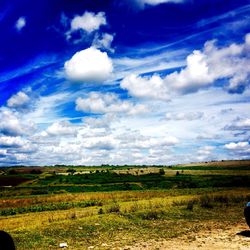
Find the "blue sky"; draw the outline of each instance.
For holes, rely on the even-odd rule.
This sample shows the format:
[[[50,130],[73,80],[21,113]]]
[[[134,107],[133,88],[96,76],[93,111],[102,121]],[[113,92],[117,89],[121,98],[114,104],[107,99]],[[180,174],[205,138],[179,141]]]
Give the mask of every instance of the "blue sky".
[[[171,164],[202,161],[250,158],[250,90],[249,86],[250,72],[250,1],[218,0],[106,0],[73,0],[13,1],[0,1],[0,166],[13,165],[81,164],[85,165],[106,164]]]

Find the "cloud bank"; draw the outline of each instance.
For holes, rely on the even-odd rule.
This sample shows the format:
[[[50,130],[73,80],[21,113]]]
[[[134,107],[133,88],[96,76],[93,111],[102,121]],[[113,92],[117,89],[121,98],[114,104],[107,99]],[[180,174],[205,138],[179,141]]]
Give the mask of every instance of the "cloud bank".
[[[163,77],[156,74],[150,77],[141,77],[133,74],[125,77],[121,82],[121,88],[126,89],[132,96],[144,98],[167,100],[172,96],[178,94],[186,94],[199,91],[200,90],[212,86],[215,81],[224,80],[223,87],[231,93],[242,93],[249,84],[250,66],[250,56],[249,58],[250,45],[249,41],[250,34],[247,33],[244,44],[236,44],[234,43],[226,47],[221,48],[216,46],[216,41],[209,41],[205,43],[203,50],[196,50],[186,58],[186,67],[180,70],[169,74]]]

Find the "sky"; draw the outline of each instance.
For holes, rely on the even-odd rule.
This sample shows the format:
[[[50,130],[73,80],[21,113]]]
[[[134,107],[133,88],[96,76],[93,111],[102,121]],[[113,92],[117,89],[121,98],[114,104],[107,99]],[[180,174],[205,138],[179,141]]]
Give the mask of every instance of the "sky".
[[[8,0],[2,0],[0,6],[0,166],[23,165],[52,165],[59,164],[92,165],[109,164],[164,165],[215,160],[250,159],[250,0],[73,0]]]

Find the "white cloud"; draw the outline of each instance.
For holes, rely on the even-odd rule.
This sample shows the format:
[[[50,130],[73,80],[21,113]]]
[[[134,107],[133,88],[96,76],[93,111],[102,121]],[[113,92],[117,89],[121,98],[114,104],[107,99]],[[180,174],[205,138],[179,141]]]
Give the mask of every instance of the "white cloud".
[[[238,119],[235,121],[230,125],[225,127],[226,130],[250,130],[250,119],[248,118],[246,119]]]
[[[0,157],[8,155],[7,154],[7,150],[5,149],[0,149]]]
[[[141,113],[145,113],[147,110],[145,106],[140,104],[136,105],[128,101],[123,101],[119,99],[117,95],[109,93],[103,94],[95,92],[89,93],[89,97],[85,98],[77,98],[76,103],[76,110],[85,112],[98,113],[125,113],[131,115],[135,115]]]
[[[92,128],[109,128],[111,124],[114,120],[114,118],[117,122],[119,118],[113,113],[108,113],[104,115],[101,115],[103,116],[97,118],[95,117],[85,117],[83,120],[83,122]]]
[[[189,120],[189,121],[201,119],[204,115],[204,113],[202,112],[191,112],[187,113],[181,112],[179,113],[167,113],[166,115],[166,119],[169,120]]]
[[[210,41],[206,43],[202,51],[198,50],[193,51],[193,53],[188,56],[186,60],[186,67],[180,71],[176,71],[165,76],[164,78],[154,74],[152,77],[140,77],[132,74],[124,78],[121,82],[121,86],[123,89],[127,89],[132,96],[164,100],[168,100],[170,95],[171,96],[178,94],[185,94],[198,91],[199,90],[211,86],[216,80],[226,80],[226,84],[224,86],[229,92],[243,92],[249,83],[248,76],[249,78],[250,70],[249,45],[249,35],[247,33],[244,44],[232,44],[227,47],[221,48],[216,47],[215,41]]]
[[[194,51],[192,54],[187,57],[187,64],[186,68],[185,68],[179,72],[175,72],[166,76],[164,80],[165,84],[170,87],[174,90],[178,92],[192,92],[213,82],[213,78],[209,75],[209,69],[208,64],[206,60],[207,56],[200,51]]]
[[[106,136],[104,137],[98,137],[88,138],[83,144],[84,147],[88,149],[94,149],[107,150],[111,150],[115,148],[116,146],[116,140],[111,136]]]
[[[205,156],[203,157],[210,155],[215,148],[214,146],[203,146],[205,147],[201,147],[198,151],[198,154],[201,156]]]
[[[7,102],[7,106],[11,108],[20,108],[24,107],[29,104],[30,98],[23,92],[21,91],[17,93],[18,94],[12,96]]]
[[[102,82],[108,79],[111,74],[113,69],[112,60],[108,56],[106,52],[102,52],[94,47],[89,48],[75,53],[71,59],[65,62],[64,67],[66,74],[68,78],[75,81],[88,82]]]
[[[0,110],[0,133],[7,135],[14,135],[14,136],[18,135],[22,135],[30,133],[33,131],[34,131],[35,127],[34,123],[31,121],[26,121],[21,119],[21,117],[19,117],[18,113],[13,113],[11,110],[3,108],[1,109]]]
[[[89,33],[99,29],[101,25],[105,25],[107,24],[105,14],[104,12],[100,12],[96,14],[95,13],[86,11],[82,16],[76,16],[72,19],[71,24],[71,31],[80,30],[78,29],[83,30]]]
[[[144,7],[146,5],[151,5],[153,6],[164,3],[182,3],[186,1],[187,0],[136,0],[138,4],[142,7]]]
[[[1,136],[0,139],[0,146],[3,147],[20,147],[25,144],[25,143],[21,137],[17,137],[5,136]]]
[[[186,49],[179,49],[175,50],[165,49],[169,47],[167,46],[165,47],[161,47],[154,49],[144,48],[140,49],[136,48],[130,48],[127,53],[125,57],[117,57],[113,59],[115,70],[114,74],[116,79],[118,80],[132,74],[138,75],[141,74],[153,72],[169,70],[186,66],[185,56],[188,53]]]
[[[247,46],[250,46],[250,33],[249,33],[247,34],[246,34],[245,38],[245,42]]]
[[[106,33],[105,33],[100,37],[98,34],[93,41],[92,46],[96,48],[104,49],[108,50],[112,52],[114,52],[114,49],[112,49],[111,45],[113,41],[114,37],[114,35]]]
[[[120,84],[121,88],[126,89],[129,91],[130,95],[142,98],[148,98],[164,100],[169,100],[169,92],[167,86],[165,85],[163,80],[157,75],[153,75],[153,76],[149,78],[137,76],[133,74],[131,74],[123,79]]]
[[[236,143],[232,142],[228,144],[226,144],[223,146],[227,149],[232,150],[249,150],[250,153],[250,147],[248,142],[246,141],[243,142],[240,142]]]
[[[157,138],[151,137],[153,138],[148,137],[144,138],[141,138],[133,143],[132,141],[132,144],[134,144],[134,147],[143,148],[154,148],[167,147],[175,145],[180,141],[175,137],[173,136],[167,136],[162,138]]]
[[[20,17],[17,21],[16,20],[15,27],[17,31],[21,31],[26,25],[26,18],[25,17]]]
[[[56,136],[72,136],[76,135],[76,129],[70,122],[66,121],[62,121],[60,122],[56,122],[49,126],[43,135]]]
[[[68,102],[73,102],[75,99],[74,95],[70,92],[63,91],[59,91],[46,96],[41,96],[35,100],[33,104],[33,109],[29,111],[31,112],[24,113],[22,114],[24,120],[28,120],[35,121],[37,125],[38,124],[49,124],[56,121],[61,118],[60,117],[60,111],[61,111],[60,107],[65,104],[66,100]]]

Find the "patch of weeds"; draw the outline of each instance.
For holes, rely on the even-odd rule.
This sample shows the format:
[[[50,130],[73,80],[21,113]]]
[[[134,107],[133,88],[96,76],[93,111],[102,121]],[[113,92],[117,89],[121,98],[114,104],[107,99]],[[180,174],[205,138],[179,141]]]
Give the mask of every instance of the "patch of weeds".
[[[165,214],[164,211],[160,210],[147,210],[145,211],[144,211],[138,214],[139,217],[144,220],[156,220],[162,218],[164,215]]]
[[[175,200],[172,202],[172,206],[183,206],[187,204],[187,201],[185,200]]]
[[[207,195],[204,195],[200,197],[199,202],[200,202],[200,206],[203,208],[207,208],[211,209],[215,206],[212,204],[213,200],[212,197],[211,197]]]
[[[68,218],[73,220],[78,218],[77,217],[77,216],[75,212],[71,213],[68,215]]]
[[[189,200],[191,201],[188,201],[186,209],[190,211],[193,211],[194,206],[195,202],[194,200]]]
[[[218,195],[213,197],[213,201],[218,203],[228,205],[230,201],[230,197],[226,195]]]
[[[98,213],[99,215],[104,214],[104,211],[101,207],[98,211]]]
[[[120,213],[120,205],[117,203],[112,204],[108,209],[107,207],[107,213]]]
[[[137,202],[134,202],[132,206],[130,207],[129,212],[133,212],[131,213],[138,211],[139,210],[139,206]]]

